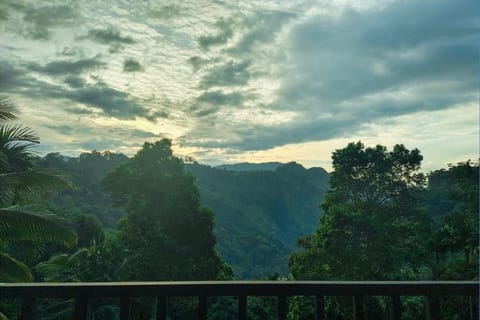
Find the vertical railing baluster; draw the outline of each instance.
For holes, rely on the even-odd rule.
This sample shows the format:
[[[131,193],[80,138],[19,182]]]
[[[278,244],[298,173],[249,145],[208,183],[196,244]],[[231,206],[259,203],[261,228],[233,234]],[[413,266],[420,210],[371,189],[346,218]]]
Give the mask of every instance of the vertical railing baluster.
[[[354,296],[353,299],[353,307],[354,319],[357,320],[364,320],[365,318],[363,304],[363,296]]]
[[[206,296],[199,296],[198,299],[198,319],[201,320],[206,320],[207,318],[207,301]]]
[[[283,295],[279,296],[278,297],[278,319],[281,320],[286,320],[287,317],[288,307],[287,297]]]
[[[475,320],[480,319],[479,315],[480,303],[478,294],[475,296],[469,296],[469,302],[470,316],[472,320]]]
[[[22,298],[21,313],[21,319],[26,320],[31,320],[35,319],[35,309],[36,311],[35,304],[35,297],[29,296],[27,295]]]
[[[439,320],[440,318],[440,310],[439,297],[437,296],[428,296],[425,298],[426,306],[426,314],[427,320]]]
[[[315,319],[318,320],[324,320],[325,318],[325,300],[324,296],[317,296],[319,295],[315,296],[315,302],[316,306],[315,311],[316,309],[315,315]]]
[[[156,313],[156,320],[164,320],[166,319],[167,307],[167,300],[166,296],[158,296],[156,300],[157,300]]]
[[[74,319],[79,320],[85,320],[87,319],[88,301],[88,297],[83,295],[75,298],[74,315]]]
[[[130,309],[130,297],[127,295],[122,295],[120,299],[120,320],[127,320],[129,319]]]
[[[401,303],[400,296],[396,295],[390,297],[391,301],[391,314],[390,319],[395,320],[400,320],[401,318],[402,311],[402,307]]]
[[[239,320],[246,320],[247,318],[247,296],[238,296],[238,316]]]

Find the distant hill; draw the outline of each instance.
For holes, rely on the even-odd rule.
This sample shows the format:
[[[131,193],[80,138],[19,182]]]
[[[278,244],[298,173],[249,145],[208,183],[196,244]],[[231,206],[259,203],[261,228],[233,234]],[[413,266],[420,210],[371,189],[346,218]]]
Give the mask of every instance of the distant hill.
[[[218,251],[234,269],[236,276],[241,279],[260,279],[270,276],[275,272],[285,276],[288,272],[287,258],[296,246],[296,240],[300,236],[312,233],[317,226],[320,212],[319,205],[322,201],[328,186],[328,173],[320,168],[307,169],[296,163],[283,164],[274,161],[273,163],[228,165],[217,168],[199,164],[187,164],[186,169],[196,176],[196,183],[200,192],[202,205],[211,208],[215,214]],[[68,215],[87,214],[97,216],[105,228],[114,229],[118,221],[124,213],[122,209],[112,208],[109,196],[103,192],[100,184],[104,176],[114,168],[128,160],[125,155],[106,152],[102,153],[94,151],[90,153],[85,153],[76,158],[65,157],[57,153],[52,153],[41,159],[40,164],[47,167],[55,167],[71,176],[79,189],[63,192],[52,199],[51,208]]]
[[[285,276],[288,272],[288,256],[296,248],[296,241],[299,236],[310,234],[317,228],[320,211],[319,206],[328,187],[328,173],[322,168],[307,169],[296,163],[280,164],[273,170],[247,170],[243,171],[214,168],[198,164],[187,165],[187,170],[197,177],[197,185],[200,191],[202,204],[212,209],[215,213],[218,250],[224,258],[234,269],[236,275],[242,279],[259,279],[267,277],[275,272]],[[259,164],[238,166],[234,168],[272,168],[272,163],[263,165]]]
[[[229,164],[225,164],[214,167],[216,169],[222,169],[232,171],[273,171],[279,167],[279,166],[284,165],[284,163],[276,162],[256,163],[252,163],[244,162],[245,163]]]

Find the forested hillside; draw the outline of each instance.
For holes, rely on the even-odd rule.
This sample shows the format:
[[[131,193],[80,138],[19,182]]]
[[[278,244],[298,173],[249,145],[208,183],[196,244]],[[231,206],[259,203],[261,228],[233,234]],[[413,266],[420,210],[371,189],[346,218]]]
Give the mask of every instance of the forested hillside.
[[[239,171],[239,167],[233,166],[236,170],[226,170],[232,167],[228,166],[221,169],[198,164],[187,164],[186,169],[196,177],[196,184],[200,192],[201,204],[213,210],[216,222],[217,248],[226,261],[233,267],[236,277],[243,279],[258,279],[267,277],[275,273],[286,277],[288,273],[288,256],[295,247],[296,239],[300,236],[311,233],[317,225],[320,211],[319,207],[328,186],[328,173],[320,168],[306,169],[295,163],[284,164],[276,163],[265,166],[244,164],[240,167],[249,171]],[[77,186],[77,190],[65,191],[55,196],[50,204],[56,211],[71,215],[92,215],[98,218],[102,225],[106,228],[114,229],[124,210],[112,207],[110,199],[101,189],[101,182],[107,173],[128,160],[125,155],[112,153],[92,151],[75,158],[69,158],[56,153],[49,154],[41,160],[43,166],[57,168],[70,175]]]
[[[278,166],[274,171],[260,170],[255,171],[250,169],[255,168],[263,169],[263,166],[249,165],[249,171],[225,170],[197,164],[193,164],[186,166],[197,178],[197,183],[203,204],[211,208],[216,214],[216,232],[218,239],[218,249],[227,262],[234,268],[235,273],[239,278],[258,279],[277,273],[285,277],[288,273],[287,257],[294,248],[298,237],[312,232],[318,223],[320,211],[319,206],[328,187],[328,174],[324,169],[318,168],[307,169],[294,162]]]

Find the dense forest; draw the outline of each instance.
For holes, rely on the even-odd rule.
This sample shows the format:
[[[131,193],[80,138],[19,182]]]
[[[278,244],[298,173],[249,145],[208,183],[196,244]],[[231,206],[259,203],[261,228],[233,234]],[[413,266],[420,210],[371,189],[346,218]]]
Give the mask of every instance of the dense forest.
[[[28,127],[8,122],[15,119],[14,108],[7,99],[1,98],[0,167],[2,179],[0,190],[0,280],[10,282],[51,281],[208,280],[256,279],[329,280],[478,280],[478,163],[467,161],[425,174],[420,171],[423,158],[418,149],[409,150],[399,143],[390,152],[383,146],[366,147],[360,142],[350,144],[332,154],[333,171],[329,174],[321,168],[306,169],[295,163],[267,165],[254,170],[243,164],[242,169],[214,168],[177,157],[172,152],[170,139],[146,144],[132,157],[114,153],[93,151],[76,157],[66,157],[56,152],[43,157],[34,156],[33,147],[40,142],[38,136]],[[330,297],[325,305],[330,319],[349,319],[352,311],[348,301],[339,297]],[[210,300],[210,319],[230,319],[235,306],[230,298]],[[313,303],[308,299],[294,297],[290,302],[290,319],[304,319],[313,316]],[[268,298],[255,298],[249,304],[250,319],[270,319],[273,302]],[[72,301],[58,303],[43,301],[38,311],[53,313],[52,319],[68,319]],[[450,298],[442,307],[450,319],[465,319],[466,301]],[[172,317],[187,319],[192,317],[191,302],[172,299],[169,306]],[[424,312],[420,298],[404,299],[405,319],[417,319]],[[388,305],[384,299],[371,296],[366,305],[370,316],[380,319]],[[108,301],[99,301],[95,319],[114,319],[117,311]],[[3,314],[13,319],[18,308],[15,302],[2,301],[0,307]],[[149,301],[139,300],[137,318],[149,318]]]

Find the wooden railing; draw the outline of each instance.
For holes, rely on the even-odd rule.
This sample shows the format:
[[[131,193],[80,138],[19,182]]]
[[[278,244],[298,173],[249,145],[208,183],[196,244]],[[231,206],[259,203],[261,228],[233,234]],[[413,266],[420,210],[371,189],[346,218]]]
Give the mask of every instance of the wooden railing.
[[[400,296],[425,296],[427,302],[427,319],[440,319],[440,302],[441,296],[461,295],[470,299],[470,317],[478,320],[478,303],[479,283],[474,281],[424,281],[406,282],[402,281],[386,282],[370,282],[281,281],[196,281],[192,282],[132,282],[98,283],[46,283],[0,284],[0,299],[22,298],[21,318],[26,320],[35,319],[35,300],[45,298],[75,298],[74,319],[86,319],[89,299],[104,297],[113,297],[120,298],[120,320],[128,319],[130,312],[130,298],[139,297],[157,297],[156,319],[166,319],[168,297],[189,296],[198,296],[198,319],[207,319],[207,297],[233,296],[238,298],[238,319],[247,319],[247,296],[273,296],[278,297],[278,319],[286,319],[288,311],[288,296],[315,296],[316,310],[315,319],[325,319],[325,311],[324,302],[326,296],[353,296],[353,313],[355,319],[364,319],[363,297],[370,296],[384,296],[391,297],[391,318],[396,320],[401,318],[402,309]]]

